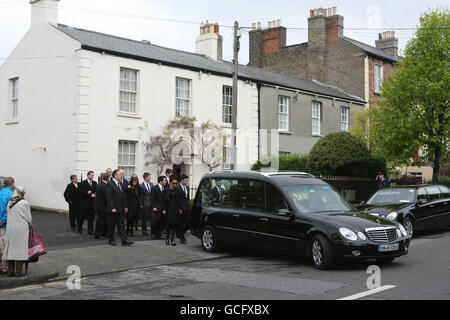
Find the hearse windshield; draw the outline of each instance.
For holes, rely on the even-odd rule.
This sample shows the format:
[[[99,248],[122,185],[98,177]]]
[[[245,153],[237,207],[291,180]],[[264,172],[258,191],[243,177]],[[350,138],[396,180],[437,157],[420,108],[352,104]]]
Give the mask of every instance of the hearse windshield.
[[[349,212],[354,210],[351,205],[346,202],[339,193],[330,187],[322,185],[303,185],[299,186],[284,186],[283,188],[293,201],[300,212],[305,213],[337,212]]]

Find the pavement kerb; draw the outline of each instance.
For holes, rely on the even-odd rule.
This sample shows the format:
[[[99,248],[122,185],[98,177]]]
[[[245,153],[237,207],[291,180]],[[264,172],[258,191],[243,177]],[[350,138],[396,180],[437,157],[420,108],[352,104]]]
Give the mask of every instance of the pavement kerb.
[[[15,288],[26,285],[32,285],[44,283],[49,282],[53,279],[59,276],[59,273],[50,273],[52,274],[48,274],[36,276],[29,276],[21,278],[17,278],[15,277],[9,278],[5,276],[3,276],[0,280],[0,289],[10,289]]]
[[[38,276],[33,276],[22,278],[15,278],[7,279],[9,278],[1,279],[0,277],[0,290],[15,289],[19,288],[22,286],[27,285],[35,285],[56,282],[66,280],[70,277],[68,276],[58,277],[60,273],[53,273],[53,274]],[[129,268],[107,272],[101,272],[85,274],[81,274],[81,278],[86,278],[96,276],[108,275],[130,271],[138,271],[143,270],[154,267],[168,266],[205,261],[218,260],[235,256],[237,255],[225,255],[227,256],[209,258],[197,259],[189,261],[177,262],[165,264],[157,264],[136,268]],[[3,286],[2,282],[6,282],[8,284]]]

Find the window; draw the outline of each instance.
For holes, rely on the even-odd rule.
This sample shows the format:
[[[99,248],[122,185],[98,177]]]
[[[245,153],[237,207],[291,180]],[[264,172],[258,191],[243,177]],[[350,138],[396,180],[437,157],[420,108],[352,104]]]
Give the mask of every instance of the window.
[[[381,85],[383,81],[383,65],[375,64],[374,71],[374,92],[376,93],[380,93],[381,91]]]
[[[125,179],[129,179],[134,172],[135,174],[136,164],[136,142],[126,141],[119,141],[118,152],[118,167],[125,171]]]
[[[17,78],[10,80],[11,86],[11,113],[12,119],[17,119],[18,117],[18,104],[19,84],[19,79]]]
[[[289,98],[284,96],[279,96],[278,101],[278,126],[279,130],[285,131],[289,131]]]
[[[223,92],[222,113],[222,122],[225,123],[231,123],[232,121],[232,87],[227,86],[223,86]]]
[[[440,194],[441,193],[438,187],[434,186],[430,187],[426,187],[425,189],[429,196],[430,201],[440,200]]]
[[[231,148],[227,147],[224,143],[223,150],[223,158],[222,169],[225,170],[231,170],[232,165],[231,152]]]
[[[120,112],[131,113],[137,113],[137,71],[132,69],[120,68]]]
[[[428,197],[426,192],[424,188],[419,188],[418,191],[417,196],[417,200],[418,202],[423,201],[428,201]]]
[[[181,78],[176,78],[176,116],[179,117],[188,117],[189,115],[190,93],[190,80]]]
[[[444,186],[439,186],[439,188],[441,192],[441,197],[442,199],[449,198],[450,198],[450,189],[448,187]]]
[[[319,102],[313,102],[312,105],[312,134],[315,135],[320,135],[320,130],[321,130],[320,126],[321,116],[321,103]]]
[[[269,212],[276,213],[280,210],[285,209],[289,209],[289,207],[286,201],[283,196],[278,189],[268,183],[266,186],[266,191],[267,211]]]
[[[255,180],[239,179],[239,193],[237,199],[238,202],[236,207],[248,210],[252,210],[263,211],[264,209],[264,183],[261,181]]]
[[[341,107],[341,131],[348,131],[349,127],[349,108],[347,107]]]

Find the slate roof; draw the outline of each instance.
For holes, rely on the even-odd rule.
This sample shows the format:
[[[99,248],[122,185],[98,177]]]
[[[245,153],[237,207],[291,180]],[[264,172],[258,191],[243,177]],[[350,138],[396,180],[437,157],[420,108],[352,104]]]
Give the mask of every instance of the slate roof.
[[[381,50],[369,45],[350,38],[342,36],[340,38],[350,43],[355,46],[359,47],[361,49],[369,55],[374,56],[378,58],[392,62],[397,62],[397,57],[391,55]]]
[[[139,60],[187,69],[220,75],[228,77],[232,77],[233,71],[233,63],[226,61],[217,61],[212,59],[207,56],[163,47],[156,45],[110,35],[88,30],[80,29],[58,24],[56,28],[81,43],[82,49],[99,52]],[[365,103],[364,99],[350,94],[338,88],[323,84],[317,81],[306,80],[255,67],[243,65],[239,65],[239,79],[244,80],[249,80],[266,84],[294,89],[322,95],[334,97],[359,103]]]

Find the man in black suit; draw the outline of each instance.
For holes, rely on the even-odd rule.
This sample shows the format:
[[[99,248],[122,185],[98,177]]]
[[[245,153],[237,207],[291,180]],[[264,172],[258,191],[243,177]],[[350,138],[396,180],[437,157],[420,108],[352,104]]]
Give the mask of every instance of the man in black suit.
[[[80,195],[78,189],[79,188],[77,175],[71,175],[70,178],[71,182],[67,186],[64,193],[64,197],[66,201],[69,205],[69,216],[70,226],[72,231],[76,232],[77,228],[77,220],[79,219],[80,209]]]
[[[173,169],[167,168],[165,172],[166,176],[165,175],[166,181],[166,189],[170,188],[169,187],[169,183],[171,180],[174,173]]]
[[[167,201],[167,191],[166,189],[167,181],[165,176],[160,176],[158,179],[158,185],[154,186],[151,192],[151,203],[153,218],[151,229],[152,240],[155,239],[161,239],[161,235],[164,227],[166,211]]]
[[[100,237],[107,237],[107,221],[106,214],[107,206],[106,195],[105,191],[109,180],[109,176],[108,173],[101,173],[101,180],[97,187],[97,191],[95,201],[95,208],[97,216],[95,227],[95,238],[100,240]]]
[[[216,186],[211,190],[212,200],[213,203],[217,203],[219,204],[223,203],[223,199],[226,192],[225,188],[222,185],[222,180],[220,179],[216,179],[215,182]]]
[[[176,191],[178,192],[181,203],[181,207],[182,213],[180,218],[180,222],[178,227],[177,236],[181,241],[182,244],[186,244],[185,234],[188,228],[189,220],[189,198],[190,200],[189,191],[189,185],[188,187],[189,179],[187,175],[181,175],[180,184],[176,187]]]
[[[97,189],[97,182],[93,180],[94,176],[94,171],[89,171],[87,175],[87,179],[81,182],[79,186],[80,198],[80,216],[78,222],[78,233],[82,233],[82,227],[84,220],[88,220],[88,234],[93,235],[94,233],[95,206],[95,200]]]
[[[147,221],[150,221],[150,227],[153,220],[152,217],[151,195],[152,193],[153,183],[151,183],[151,174],[147,172],[143,175],[144,182],[140,185],[141,193],[141,198],[143,211],[142,218],[142,227],[143,235],[149,235],[147,232]]]
[[[113,180],[109,181],[105,190],[107,205],[108,232],[109,244],[113,246],[117,245],[114,238],[114,231],[116,224],[118,228],[118,232],[122,242],[122,246],[128,246],[134,243],[132,241],[128,241],[126,236],[124,222],[125,216],[128,211],[126,199],[126,190],[120,181],[123,177],[119,170],[114,170],[112,174]]]
[[[124,178],[125,174],[123,169],[119,169],[119,173],[121,177],[120,180],[120,182],[126,191],[127,187],[128,189],[129,181]]]

